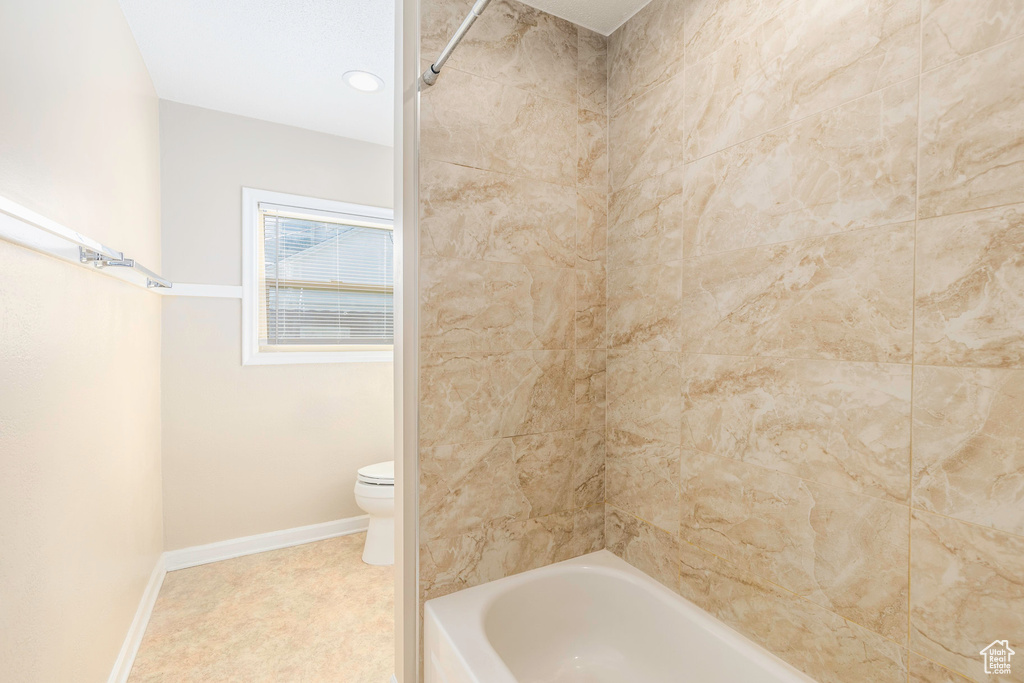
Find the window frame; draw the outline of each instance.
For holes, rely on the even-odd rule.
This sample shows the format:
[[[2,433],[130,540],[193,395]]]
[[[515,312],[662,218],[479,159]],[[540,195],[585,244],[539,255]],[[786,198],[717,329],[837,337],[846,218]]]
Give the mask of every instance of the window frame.
[[[242,366],[341,363],[365,363],[394,362],[394,345],[355,346],[351,349],[305,350],[298,346],[288,350],[273,351],[261,350],[259,344],[259,260],[258,237],[260,230],[260,203],[272,204],[312,216],[349,217],[353,220],[378,222],[394,228],[394,211],[388,209],[243,187],[242,192]]]

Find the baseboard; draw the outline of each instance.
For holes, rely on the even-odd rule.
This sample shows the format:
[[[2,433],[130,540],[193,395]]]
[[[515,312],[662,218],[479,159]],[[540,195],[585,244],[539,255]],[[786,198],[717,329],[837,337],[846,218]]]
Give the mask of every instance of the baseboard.
[[[166,572],[164,555],[160,555],[145,589],[130,627],[109,678],[107,683],[126,683],[128,679],[138,651],[147,627],[158,595],[164,579]]]
[[[369,516],[361,516],[229,540],[211,544],[164,552],[158,559],[109,678],[107,683],[126,683],[148,624],[166,572],[234,558],[361,532],[367,530]]]
[[[165,552],[164,557],[166,571],[173,571],[233,558],[289,547],[365,531],[368,526],[369,516],[360,516],[340,520],[257,535]]]

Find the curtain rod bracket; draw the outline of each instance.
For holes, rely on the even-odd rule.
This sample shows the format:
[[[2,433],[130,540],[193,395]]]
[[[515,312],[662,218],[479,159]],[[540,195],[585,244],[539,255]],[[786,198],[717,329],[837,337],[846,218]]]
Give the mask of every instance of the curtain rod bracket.
[[[435,84],[442,69],[456,47],[460,42],[473,24],[482,14],[491,0],[477,0],[469,13],[439,56],[423,74],[421,80],[424,85],[431,86]]]

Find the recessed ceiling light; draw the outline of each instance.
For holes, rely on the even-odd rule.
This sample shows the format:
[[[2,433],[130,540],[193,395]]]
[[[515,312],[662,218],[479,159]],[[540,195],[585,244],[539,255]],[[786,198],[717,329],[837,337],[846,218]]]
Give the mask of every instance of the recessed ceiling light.
[[[351,87],[361,92],[371,93],[381,90],[384,86],[383,80],[374,74],[365,71],[353,70],[343,74],[343,80]]]

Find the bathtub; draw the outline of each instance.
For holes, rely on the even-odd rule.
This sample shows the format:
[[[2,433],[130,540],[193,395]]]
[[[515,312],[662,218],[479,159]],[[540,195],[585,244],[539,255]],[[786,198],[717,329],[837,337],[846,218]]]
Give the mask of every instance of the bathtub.
[[[425,683],[814,683],[809,678],[606,550],[496,581],[426,602],[424,642]]]

